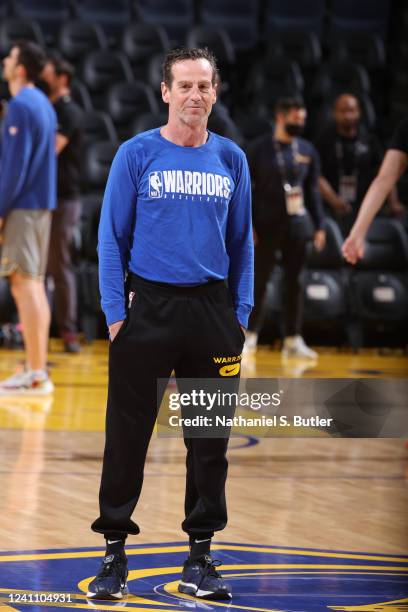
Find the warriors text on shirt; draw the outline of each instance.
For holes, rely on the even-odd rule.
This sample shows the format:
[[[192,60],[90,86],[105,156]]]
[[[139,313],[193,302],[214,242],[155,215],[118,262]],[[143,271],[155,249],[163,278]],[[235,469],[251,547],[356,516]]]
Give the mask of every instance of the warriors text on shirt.
[[[169,170],[165,171],[157,171],[149,173],[149,197],[156,198],[162,198],[164,193],[171,193],[214,196],[228,199],[231,194],[230,178],[226,176],[206,172],[202,172],[183,170]]]

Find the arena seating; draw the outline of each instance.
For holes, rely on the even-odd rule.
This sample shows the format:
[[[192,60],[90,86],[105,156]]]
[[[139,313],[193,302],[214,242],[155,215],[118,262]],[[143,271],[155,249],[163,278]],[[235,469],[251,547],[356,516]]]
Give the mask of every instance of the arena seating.
[[[401,223],[393,219],[379,218],[373,222],[368,233],[364,257],[350,273],[351,307],[354,320],[356,349],[362,346],[375,336],[375,344],[382,342],[378,335],[387,333],[388,339],[393,333],[396,344],[408,342],[408,239]]]
[[[105,34],[103,30],[99,25],[92,23],[87,23],[77,20],[71,20],[62,24],[57,37],[57,47],[61,54],[69,61],[75,65],[79,65],[85,55],[95,50],[108,48],[108,42]]]
[[[396,124],[408,110],[408,46],[404,32],[408,22],[408,11],[403,2],[396,2],[397,16],[391,14],[388,0],[294,0],[284,3],[279,0],[76,0],[0,0],[0,56],[4,58],[14,40],[31,39],[70,61],[77,71],[71,88],[73,97],[84,109],[85,128],[83,154],[84,217],[82,226],[83,242],[91,246],[81,253],[82,260],[96,266],[90,254],[96,243],[96,222],[109,166],[118,144],[132,135],[164,124],[167,110],[160,97],[161,66],[165,52],[175,44],[206,45],[218,55],[222,80],[219,96],[236,125],[244,146],[257,136],[271,130],[273,123],[273,103],[282,94],[303,94],[309,111],[308,136],[312,137],[320,127],[331,119],[331,104],[336,94],[345,90],[355,92],[360,98],[365,124],[386,142]],[[405,325],[407,267],[396,269],[396,261],[405,262],[398,236],[407,234],[402,224],[384,225],[381,219],[373,228],[366,257],[358,269],[351,271],[340,257],[335,262],[331,257],[339,247],[334,226],[329,222],[329,244],[319,261],[314,254],[309,261],[310,269],[306,277],[306,321],[311,327],[316,316],[331,323],[343,321],[345,335],[356,348],[367,341],[366,331],[380,326]],[[382,265],[373,263],[371,239],[379,233],[388,240],[386,247],[374,239],[376,252],[381,253]],[[278,267],[268,294],[278,312],[279,271]],[[399,185],[400,199],[408,205],[408,180],[404,176]],[[6,100],[8,96],[6,84],[0,80],[0,98]],[[96,272],[88,266],[86,275],[82,268],[82,280]],[[98,333],[89,325],[88,336]],[[385,297],[392,295],[396,300],[387,302]],[[347,327],[351,320],[355,323],[351,331]],[[319,298],[324,293],[329,299]]]

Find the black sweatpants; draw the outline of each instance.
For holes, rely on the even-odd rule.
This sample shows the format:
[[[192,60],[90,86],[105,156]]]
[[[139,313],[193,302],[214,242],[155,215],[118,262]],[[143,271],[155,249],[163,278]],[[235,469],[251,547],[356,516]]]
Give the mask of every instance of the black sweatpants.
[[[220,365],[213,357],[240,357],[245,337],[236,317],[229,291],[223,280],[195,287],[179,287],[148,281],[132,274],[128,294],[133,295],[126,320],[110,346],[109,357],[109,383],[106,422],[106,439],[100,493],[100,516],[92,525],[93,530],[104,534],[106,538],[116,539],[139,533],[139,527],[130,519],[141,493],[146,455],[156,418],[158,405],[157,379],[169,378],[173,370],[178,378],[220,378]],[[212,537],[213,532],[224,528],[227,521],[225,490],[228,463],[226,457],[228,438],[189,438],[184,440],[187,449],[186,468],[185,519],[182,524],[182,529],[192,537]]]
[[[269,235],[263,235],[259,237],[255,250],[255,270],[254,307],[249,322],[249,330],[259,332],[262,325],[262,308],[267,284],[274,266],[276,257],[276,251],[281,250],[284,276],[283,283],[283,300],[284,332],[285,336],[293,336],[301,333],[303,314],[303,288],[301,282],[301,274],[306,264],[306,248],[308,237],[308,227],[303,219],[296,219],[277,228]]]

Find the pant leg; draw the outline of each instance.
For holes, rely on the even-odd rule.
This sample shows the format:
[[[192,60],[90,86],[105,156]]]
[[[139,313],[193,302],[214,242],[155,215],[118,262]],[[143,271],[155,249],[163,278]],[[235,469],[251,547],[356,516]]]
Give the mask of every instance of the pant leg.
[[[109,380],[106,422],[106,439],[99,499],[100,505],[100,517],[92,524],[92,529],[112,538],[125,537],[128,533],[137,534],[140,529],[131,519],[142,489],[146,454],[156,418],[158,404],[157,379],[169,377],[179,358],[179,332],[182,327],[184,315],[177,302],[144,287],[132,288],[135,292],[126,321],[109,347]]]
[[[254,307],[250,316],[248,329],[258,333],[262,326],[262,315],[263,305],[267,284],[271,274],[275,261],[275,251],[277,247],[277,240],[272,237],[269,238],[261,237],[255,249],[254,281]]]
[[[221,378],[228,381],[228,392],[235,392],[238,388],[244,335],[237,320],[227,288],[222,286],[217,294],[191,301],[190,309],[189,345],[183,356],[182,362],[175,371],[178,378]],[[187,449],[186,468],[185,519],[182,524],[182,529],[193,537],[212,537],[215,531],[222,530],[227,522],[227,512],[225,492],[228,464],[226,455],[229,438],[185,438],[185,445]],[[221,371],[225,372],[226,368],[235,374],[222,377]],[[224,358],[231,358],[231,362],[220,361]]]
[[[56,314],[57,324],[60,335],[64,332],[77,332],[77,297],[76,280],[72,265],[71,248],[74,230],[79,221],[81,210],[81,204],[79,200],[59,200],[57,208],[54,212],[52,221],[48,265],[48,273],[53,277],[55,286]]]
[[[301,333],[303,318],[303,309],[304,299],[303,295],[302,274],[306,264],[306,256],[307,234],[302,225],[298,220],[294,220],[285,235],[282,247],[282,261],[284,273],[283,291],[284,329],[285,336],[293,336]]]

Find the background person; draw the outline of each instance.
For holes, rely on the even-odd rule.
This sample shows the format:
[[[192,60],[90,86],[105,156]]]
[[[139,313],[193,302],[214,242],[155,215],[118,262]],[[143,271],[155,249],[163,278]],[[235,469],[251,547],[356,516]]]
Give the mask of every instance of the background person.
[[[354,264],[364,256],[364,243],[367,232],[375,216],[398,181],[408,168],[408,116],[397,126],[379,171],[369,188],[363,201],[356,220],[348,236],[343,245],[342,250],[345,257],[348,262]]]
[[[24,371],[13,376],[0,383],[0,394],[48,394],[54,390],[46,368],[50,313],[44,285],[44,277],[47,260],[52,211],[56,204],[56,167],[55,144],[56,122],[55,112],[47,98],[34,84],[45,64],[45,55],[39,46],[31,42],[24,41],[14,44],[3,63],[3,75],[8,84],[12,98],[4,122],[0,166],[0,226],[4,224],[0,274],[8,277],[22,327],[26,357],[26,367]]]
[[[284,274],[284,286],[283,305],[284,327],[283,355],[316,359],[317,353],[306,346],[301,334],[303,311],[303,289],[301,283],[301,274],[306,262],[306,247],[310,234],[310,215],[314,224],[314,244],[317,249],[323,249],[326,234],[322,228],[324,218],[318,184],[320,170],[317,152],[311,143],[301,138],[306,119],[306,110],[302,101],[296,98],[283,98],[277,101],[275,113],[275,126],[273,134],[269,133],[255,140],[249,148],[248,156],[253,186],[253,220],[256,239],[255,262],[255,304],[249,323],[245,346],[248,351],[256,348],[258,336],[262,323],[262,305],[267,283],[273,268],[277,250],[281,249]]]
[[[80,107],[71,99],[70,85],[74,72],[72,65],[64,60],[49,58],[41,75],[49,88],[49,96],[57,115],[58,124],[56,140],[56,149],[58,157],[57,196],[57,208],[53,215],[48,264],[48,273],[53,277],[55,285],[56,315],[58,330],[67,352],[76,353],[80,351],[77,323],[77,297],[76,278],[72,266],[71,246],[75,229],[79,221],[81,213],[80,190],[80,162],[83,114]]]
[[[348,233],[356,218],[360,204],[381,163],[383,152],[378,138],[363,125],[359,100],[354,94],[344,93],[337,97],[333,106],[333,115],[334,123],[322,129],[316,141],[316,147],[320,156],[321,164],[321,174],[319,183],[322,195],[338,222],[344,235]],[[394,214],[401,214],[401,206],[398,201],[396,190],[392,190],[390,200],[390,211]]]

